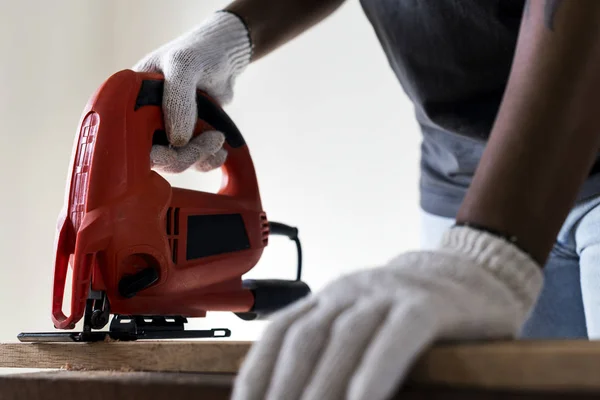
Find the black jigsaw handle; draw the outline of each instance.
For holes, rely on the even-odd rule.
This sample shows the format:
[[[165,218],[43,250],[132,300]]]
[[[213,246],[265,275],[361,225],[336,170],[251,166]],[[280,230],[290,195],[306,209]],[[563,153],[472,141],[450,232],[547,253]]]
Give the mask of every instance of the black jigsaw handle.
[[[280,280],[271,279],[267,280],[243,280],[243,287],[250,290],[254,297],[254,305],[250,311],[243,313],[236,313],[237,316],[246,321],[257,320],[265,320],[273,313],[285,307],[310,294],[311,290],[307,284],[299,280]]]

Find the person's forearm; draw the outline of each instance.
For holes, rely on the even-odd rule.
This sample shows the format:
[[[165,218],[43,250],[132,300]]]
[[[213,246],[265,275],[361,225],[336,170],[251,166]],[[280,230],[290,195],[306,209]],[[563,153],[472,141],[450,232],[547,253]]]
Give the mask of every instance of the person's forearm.
[[[244,20],[249,29],[254,48],[252,60],[255,61],[271,52],[278,47],[288,42],[319,22],[336,10],[345,0],[235,0],[224,9],[233,12]]]
[[[600,145],[600,13],[600,0],[533,0],[526,6],[512,71],[501,107],[489,141],[470,188],[457,217],[458,222],[483,226],[515,237],[520,245],[541,264],[545,262],[559,230],[575,201],[578,192],[590,170]]]

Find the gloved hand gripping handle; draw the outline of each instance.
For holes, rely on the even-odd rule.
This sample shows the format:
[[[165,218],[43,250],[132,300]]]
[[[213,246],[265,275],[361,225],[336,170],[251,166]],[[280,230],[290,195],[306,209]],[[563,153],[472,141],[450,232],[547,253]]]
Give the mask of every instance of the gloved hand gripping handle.
[[[214,129],[223,133],[226,141],[223,147],[227,150],[228,156],[222,168],[223,176],[222,186],[217,194],[245,198],[260,206],[260,199],[254,166],[246,143],[240,131],[228,115],[212,97],[198,89],[196,97],[197,111],[197,122],[194,137],[207,130]],[[136,103],[138,107],[146,105],[158,105],[162,106],[164,86],[164,79],[161,74],[141,74],[143,81]],[[156,130],[153,135],[152,144],[169,145],[165,130]]]

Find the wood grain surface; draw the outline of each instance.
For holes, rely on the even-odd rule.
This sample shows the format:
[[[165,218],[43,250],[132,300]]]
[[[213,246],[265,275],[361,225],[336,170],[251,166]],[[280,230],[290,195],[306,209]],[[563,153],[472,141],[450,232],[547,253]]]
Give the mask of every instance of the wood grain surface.
[[[600,393],[600,342],[592,341],[504,341],[438,345],[427,352],[414,365],[409,378],[410,382],[422,384],[449,385],[456,387],[472,387],[503,390],[584,391],[592,391]]]
[[[76,370],[139,371],[224,373],[236,373],[250,346],[249,342],[216,341],[138,341],[134,342],[65,343],[10,343],[0,344],[0,368],[58,368]]]
[[[4,376],[0,376],[0,399],[5,400],[121,400],[163,400],[190,399],[217,400],[229,400],[233,381],[233,375],[190,374],[172,373],[89,371],[53,371],[47,372]]]
[[[135,399],[146,400],[200,399],[207,400],[230,400],[234,379],[234,374],[206,374],[147,372],[74,371],[53,371],[47,372],[23,374],[8,376],[0,376],[0,400],[129,400]],[[411,384],[402,386],[393,398],[395,400],[500,400],[559,400],[567,398],[577,400],[600,398],[600,392],[572,390],[537,391],[525,390],[492,390],[477,388]]]
[[[412,369],[407,380],[408,384],[451,386],[457,388],[472,388],[504,390],[567,391],[600,391],[600,342],[588,341],[500,341],[494,342],[451,344],[439,344],[421,356]],[[215,373],[235,374],[249,349],[250,342],[218,341],[179,341],[141,342],[84,343],[22,343],[0,344],[0,367],[17,368],[59,368],[75,370],[134,371]]]

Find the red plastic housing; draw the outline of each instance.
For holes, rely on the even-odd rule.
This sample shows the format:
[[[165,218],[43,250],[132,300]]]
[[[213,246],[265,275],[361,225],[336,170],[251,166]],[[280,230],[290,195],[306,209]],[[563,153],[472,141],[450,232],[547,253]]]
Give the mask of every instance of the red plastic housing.
[[[208,193],[171,187],[165,179],[151,169],[150,154],[155,133],[164,129],[162,109],[156,98],[140,98],[142,86],[149,82],[162,82],[163,76],[156,74],[145,74],[124,70],[113,75],[92,96],[83,112],[73,152],[64,211],[58,227],[52,308],[52,320],[57,329],[72,329],[83,316],[90,289],[105,292],[110,303],[111,313],[127,315],[180,315],[188,317],[203,317],[207,311],[247,312],[253,305],[253,295],[242,287],[242,275],[252,269],[260,259],[268,238],[268,223],[262,208],[255,171],[246,142],[226,143],[228,158],[222,169],[223,183],[218,193]],[[234,215],[242,222],[247,245],[244,249],[188,259],[190,249],[203,243],[188,243],[188,226],[193,216]],[[149,267],[158,268],[159,281],[131,298],[119,295],[118,285],[121,278]],[[67,269],[72,267],[71,312],[67,317],[62,311]],[[198,120],[195,134],[214,128],[203,120]]]

